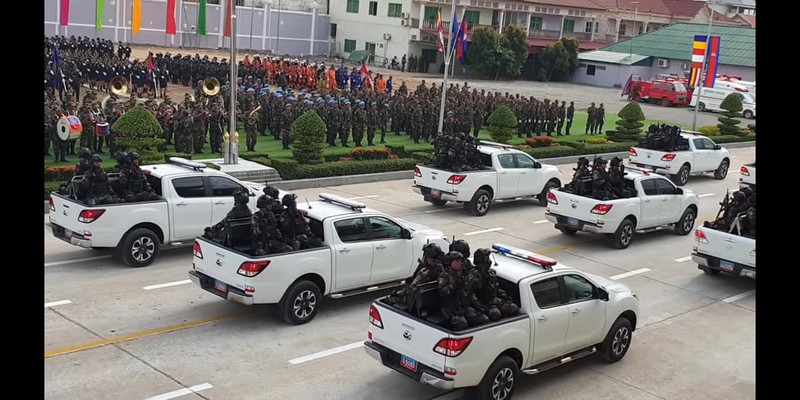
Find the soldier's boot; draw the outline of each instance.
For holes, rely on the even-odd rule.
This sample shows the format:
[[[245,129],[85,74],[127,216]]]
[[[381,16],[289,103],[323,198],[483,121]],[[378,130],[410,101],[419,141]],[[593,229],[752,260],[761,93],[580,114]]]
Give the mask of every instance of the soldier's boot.
[[[386,143],[385,139],[386,135],[387,132],[384,130],[382,130],[380,139],[380,143],[384,144]]]
[[[373,140],[374,142],[375,132],[373,131],[369,131],[367,134],[367,145],[370,146],[374,146]]]

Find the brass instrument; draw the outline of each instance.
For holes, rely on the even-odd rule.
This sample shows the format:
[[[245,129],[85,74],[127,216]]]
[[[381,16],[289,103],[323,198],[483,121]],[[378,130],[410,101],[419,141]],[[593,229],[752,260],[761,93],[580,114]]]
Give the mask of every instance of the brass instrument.
[[[251,118],[253,115],[254,114],[260,111],[261,107],[261,105],[260,105],[257,107],[248,114],[248,118]]]
[[[203,85],[202,89],[206,96],[212,97],[216,95],[220,92],[221,88],[220,82],[214,77],[210,77],[203,80]]]
[[[106,95],[101,102],[101,108],[104,110],[106,110],[106,105],[108,100],[110,99],[111,95]]]
[[[116,76],[110,81],[111,91],[114,94],[118,96],[123,96],[128,94],[129,86],[129,82],[125,77],[121,76]]]

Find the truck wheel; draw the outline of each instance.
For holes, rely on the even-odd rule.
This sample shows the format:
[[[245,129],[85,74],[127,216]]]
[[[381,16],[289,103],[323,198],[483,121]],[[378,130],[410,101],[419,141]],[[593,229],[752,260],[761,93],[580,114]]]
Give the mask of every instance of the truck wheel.
[[[433,205],[438,207],[442,207],[447,204],[447,200],[436,199],[432,199],[428,201]]]
[[[126,234],[117,250],[119,258],[122,262],[131,267],[144,267],[150,265],[158,255],[160,250],[160,241],[157,235],[149,229],[142,228],[138,228]]]
[[[726,178],[728,171],[729,167],[729,163],[727,160],[723,160],[717,169],[714,173],[714,178],[718,180],[722,180]]]
[[[491,194],[487,191],[483,189],[479,189],[474,195],[470,203],[470,210],[473,215],[478,216],[483,216],[487,214],[489,210],[491,202]]]
[[[702,102],[701,101],[698,105],[698,110],[702,112],[706,111],[706,107],[704,103]]]
[[[620,249],[624,249],[628,247],[632,241],[634,237],[635,233],[635,228],[633,222],[629,219],[624,219],[621,223],[616,232],[611,235],[612,243],[613,247]]]
[[[629,320],[624,317],[619,317],[610,330],[605,339],[600,346],[600,353],[601,357],[605,362],[614,363],[620,360],[625,356],[630,346],[632,338],[632,326]]]
[[[753,119],[753,112],[750,110],[745,110],[743,114],[743,117],[747,119]]]
[[[560,186],[553,180],[549,180],[545,185],[542,191],[538,197],[538,201],[540,206],[545,207],[548,205],[547,195],[551,189],[557,188]]]
[[[668,107],[670,106],[670,100],[666,97],[662,97],[660,102],[661,106]]]
[[[682,215],[679,221],[674,224],[674,228],[675,232],[679,235],[685,236],[692,232],[695,223],[696,215],[695,211],[690,208],[687,208]]]
[[[720,274],[720,271],[716,269],[711,269],[713,268],[706,267],[699,265],[698,264],[699,269],[700,269],[706,274],[710,275],[715,276]]]
[[[563,234],[569,236],[573,236],[577,233],[577,229],[565,227],[564,228],[563,226],[558,228],[562,233]]]
[[[507,400],[511,399],[515,388],[515,381],[518,374],[518,367],[515,361],[507,356],[499,356],[489,368],[478,386],[470,390],[468,394],[468,398],[486,400]]]
[[[690,173],[690,168],[688,165],[684,164],[679,170],[676,175],[673,176],[674,183],[678,186],[684,186],[688,181]]]
[[[322,299],[322,295],[318,286],[310,281],[297,281],[287,291],[279,303],[278,310],[282,319],[286,322],[295,325],[305,324],[314,318],[319,308]]]

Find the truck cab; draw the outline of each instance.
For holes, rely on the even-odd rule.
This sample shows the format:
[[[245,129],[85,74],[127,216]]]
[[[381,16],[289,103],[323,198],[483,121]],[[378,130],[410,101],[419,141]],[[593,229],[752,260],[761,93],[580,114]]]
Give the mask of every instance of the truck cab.
[[[654,79],[650,81],[635,81],[634,85],[636,89],[632,96],[634,101],[657,103],[665,107],[674,105],[681,106],[686,106],[689,102],[689,92],[685,85],[679,80],[667,79]]]

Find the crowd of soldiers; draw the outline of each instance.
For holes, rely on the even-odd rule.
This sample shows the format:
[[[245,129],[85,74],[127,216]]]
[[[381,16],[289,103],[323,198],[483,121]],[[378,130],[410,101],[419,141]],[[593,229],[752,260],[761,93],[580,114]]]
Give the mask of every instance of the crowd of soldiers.
[[[457,240],[450,244],[447,254],[435,243],[426,244],[423,248],[423,255],[410,282],[394,292],[387,298],[387,302],[401,308],[413,309],[412,304],[419,301],[418,292],[423,285],[435,283],[438,287],[440,310],[440,315],[445,326],[453,330],[460,330],[515,315],[519,312],[519,307],[513,300],[500,286],[495,273],[492,269],[491,250],[484,248],[476,250],[471,261],[468,257],[470,253],[469,244],[463,240]]]
[[[160,198],[151,186],[139,164],[139,155],[135,152],[128,153],[122,152],[118,153],[116,157],[117,164],[111,172],[107,174],[102,165],[102,157],[97,154],[92,154],[88,148],[81,148],[79,154],[79,160],[72,178],[60,187],[60,193],[90,205],[158,200]]]
[[[577,195],[589,197],[600,200],[608,200],[633,197],[637,194],[633,192],[633,188],[626,185],[624,177],[626,174],[622,158],[616,156],[611,159],[610,166],[607,160],[601,157],[596,157],[590,169],[590,161],[585,157],[579,157],[571,182],[565,185],[563,190]]]
[[[647,135],[644,141],[639,143],[639,146],[645,148],[652,150],[665,151],[682,151],[689,150],[689,141],[681,136],[682,130],[677,126],[672,126],[665,124],[651,124],[648,128]]]
[[[756,200],[754,192],[748,186],[744,186],[732,193],[726,193],[724,200],[720,203],[720,209],[716,218],[712,221],[706,221],[703,226],[713,229],[727,232],[746,237],[755,238],[756,230]]]
[[[263,190],[264,194],[257,199],[256,212],[251,212],[248,206],[249,200],[249,194],[241,190],[233,194],[234,206],[224,218],[216,224],[205,229],[203,237],[231,246],[242,242],[250,249],[249,254],[257,256],[321,247],[323,242],[311,229],[309,223],[297,208],[296,194],[286,194],[279,200],[280,194],[278,189],[268,185]],[[246,225],[244,237],[234,238],[234,233],[232,225],[237,223]]]

